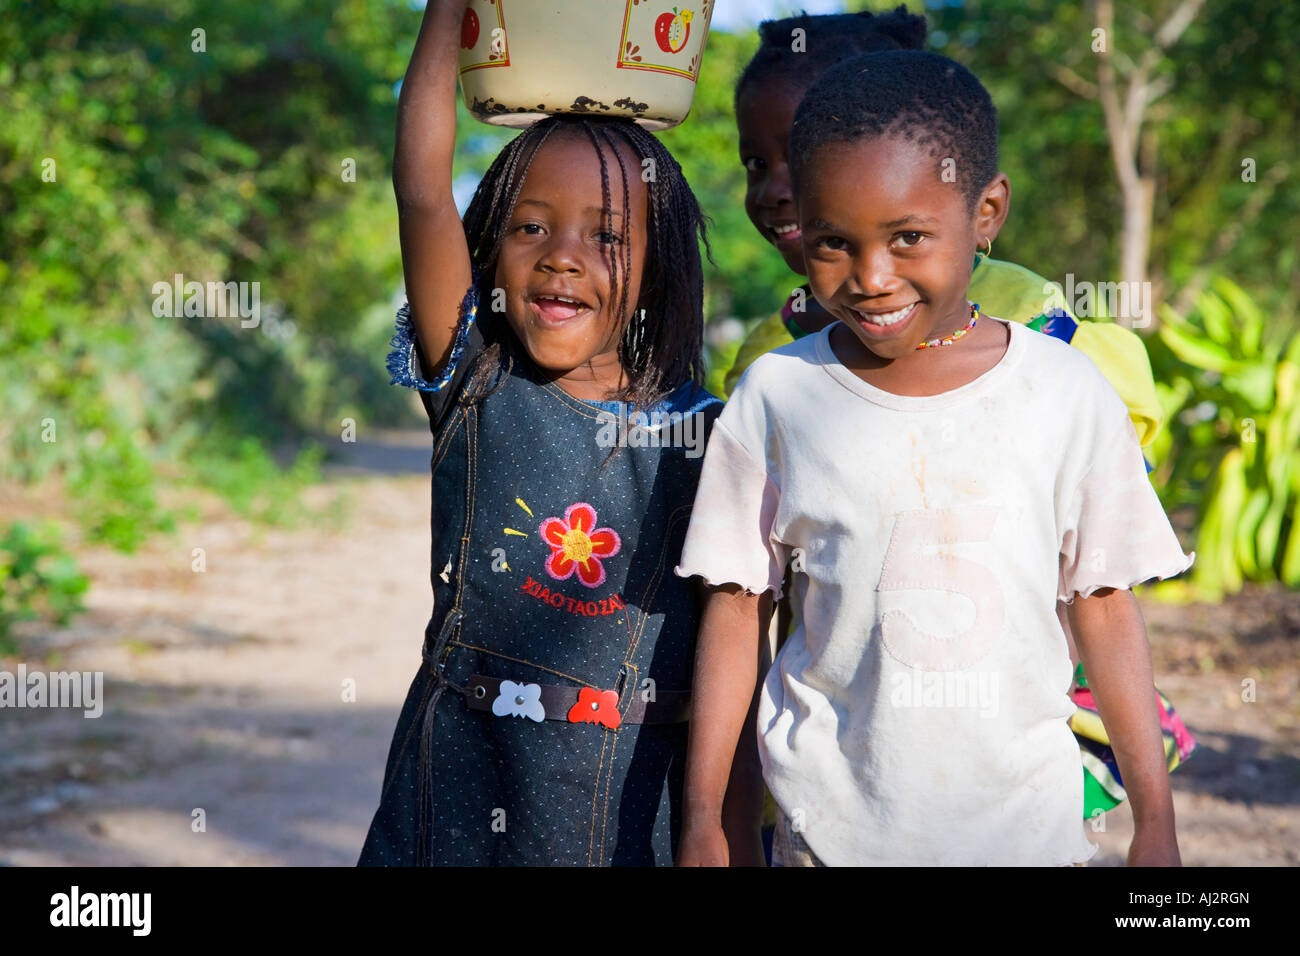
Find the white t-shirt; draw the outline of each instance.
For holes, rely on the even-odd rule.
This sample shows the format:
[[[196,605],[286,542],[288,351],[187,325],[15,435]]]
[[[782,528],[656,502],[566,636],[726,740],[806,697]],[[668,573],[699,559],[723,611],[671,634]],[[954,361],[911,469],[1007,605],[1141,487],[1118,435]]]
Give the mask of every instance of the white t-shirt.
[[[678,574],[780,595],[783,570],[790,563],[803,618],[766,677],[757,721],[765,779],[774,797],[816,855],[829,864],[1063,865],[1088,859],[1096,850],[1083,834],[1083,769],[1070,728],[1072,671],[1056,601],[1179,574],[1189,566],[1148,479],[1136,434],[1121,398],[1086,356],[1055,338],[997,319],[1011,329],[1008,350],[993,368],[964,386],[930,397],[899,396],[866,384],[833,356],[829,328],[763,356],[749,368],[713,429]]]

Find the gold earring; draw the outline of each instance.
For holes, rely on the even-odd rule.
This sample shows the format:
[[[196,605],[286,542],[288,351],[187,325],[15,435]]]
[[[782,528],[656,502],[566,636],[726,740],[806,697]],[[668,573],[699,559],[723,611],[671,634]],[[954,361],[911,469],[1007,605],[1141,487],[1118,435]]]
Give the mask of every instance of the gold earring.
[[[988,246],[987,250],[984,254],[986,258],[991,256],[992,248],[992,242],[990,238],[986,236],[984,239]]]

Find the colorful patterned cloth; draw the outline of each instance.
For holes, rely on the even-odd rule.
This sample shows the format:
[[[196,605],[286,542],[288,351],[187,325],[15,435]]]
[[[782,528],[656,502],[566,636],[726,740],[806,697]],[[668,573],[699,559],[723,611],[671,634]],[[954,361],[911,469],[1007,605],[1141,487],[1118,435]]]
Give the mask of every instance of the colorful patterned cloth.
[[[1068,722],[1079,743],[1083,764],[1085,785],[1084,818],[1088,819],[1112,809],[1127,798],[1108,736],[1098,713],[1081,664],[1076,667],[1076,687],[1072,696],[1077,710]],[[1167,698],[1156,688],[1167,767],[1170,773],[1189,757],[1196,748],[1196,742]]]

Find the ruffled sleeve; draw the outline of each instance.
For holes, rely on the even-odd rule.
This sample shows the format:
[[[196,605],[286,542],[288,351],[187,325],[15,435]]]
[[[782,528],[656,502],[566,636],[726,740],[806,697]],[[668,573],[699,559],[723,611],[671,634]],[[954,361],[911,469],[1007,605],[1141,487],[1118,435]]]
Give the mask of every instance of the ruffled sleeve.
[[[416,333],[410,311],[409,302],[403,304],[397,313],[394,334],[390,342],[390,351],[386,361],[386,368],[390,375],[390,384],[414,388],[423,392],[435,392],[444,389],[452,380],[466,359],[465,353],[476,321],[478,302],[478,277],[476,271],[471,285],[461,302],[457,330],[448,362],[437,377],[431,381],[423,379]]]
[[[674,571],[681,577],[700,576],[710,587],[733,582],[754,595],[770,589],[775,599],[780,599],[784,567],[789,557],[786,548],[771,538],[781,493],[764,468],[719,419],[711,433],[680,564]]]
[[[1080,594],[1086,597],[1101,588],[1130,589],[1135,585],[1155,578],[1164,579],[1180,574],[1191,566],[1195,554],[1184,554],[1145,470],[1135,426],[1114,401],[1110,427],[1095,429],[1096,441],[1088,451],[1091,466],[1074,488],[1058,504],[1061,528],[1058,600],[1070,603]]]

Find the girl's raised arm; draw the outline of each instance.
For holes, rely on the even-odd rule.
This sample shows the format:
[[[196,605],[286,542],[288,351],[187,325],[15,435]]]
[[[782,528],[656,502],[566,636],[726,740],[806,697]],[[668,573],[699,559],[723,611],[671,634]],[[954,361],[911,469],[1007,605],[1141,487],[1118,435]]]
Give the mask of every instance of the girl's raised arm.
[[[469,0],[429,0],[399,96],[393,180],[399,215],[399,232],[407,297],[424,365],[423,376],[431,380],[447,363],[457,328],[460,304],[471,283],[471,265],[467,243],[452,194],[452,166],[455,138],[457,65],[461,22]]]

